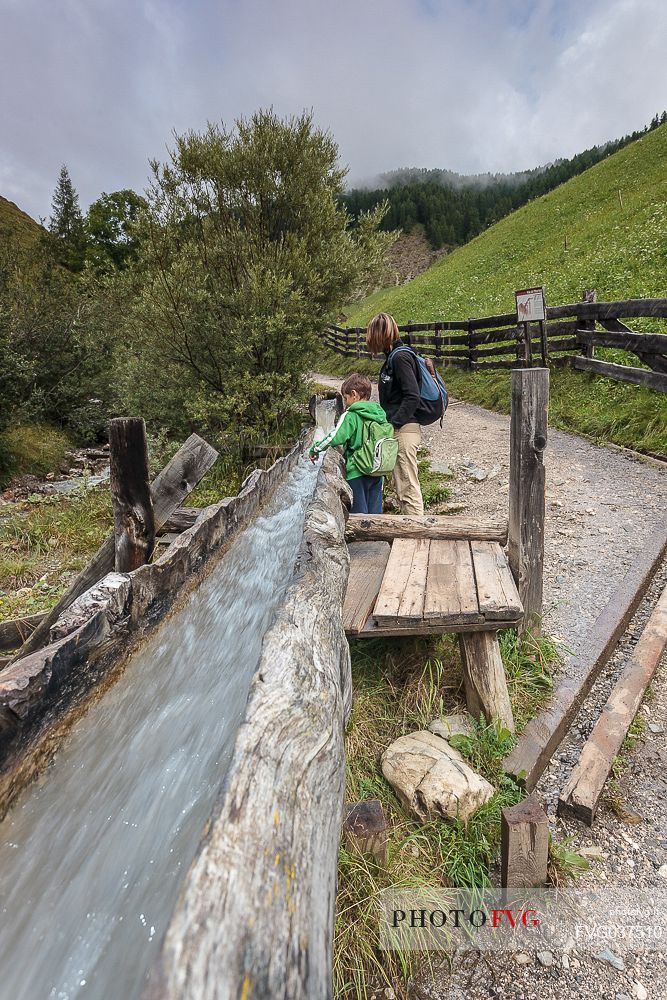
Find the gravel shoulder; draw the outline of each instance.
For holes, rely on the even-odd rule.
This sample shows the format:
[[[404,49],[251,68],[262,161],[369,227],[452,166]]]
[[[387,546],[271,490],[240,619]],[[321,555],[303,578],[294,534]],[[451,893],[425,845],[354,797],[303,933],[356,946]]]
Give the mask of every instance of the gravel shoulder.
[[[649,537],[660,525],[667,510],[667,467],[642,461],[621,450],[603,447],[569,433],[551,429],[545,459],[547,478],[544,615],[545,629],[562,643],[565,671],[570,655],[584,647],[590,628]],[[556,752],[536,791],[547,809],[554,840],[571,838],[570,849],[591,848],[599,855],[581,880],[582,885],[654,887],[665,892],[667,885],[667,657],[663,657],[640,711],[644,731],[632,750],[623,751],[620,772],[612,787],[609,782],[593,828],[555,816],[558,793],[576,760],[667,579],[667,563],[658,574],[615,653],[586,700],[568,736]],[[554,955],[550,967],[541,966],[534,953],[520,958],[496,955],[493,959],[457,960],[449,975],[444,971],[415,986],[414,997],[453,997],[564,998],[569,996],[667,999],[667,946],[664,955],[638,952],[625,958],[623,970],[574,949],[567,955]],[[451,472],[451,501],[472,515],[502,515],[507,511],[509,482],[509,418],[461,401],[451,401],[442,431],[438,424],[425,429],[424,438],[434,469]],[[341,381],[317,376],[316,380],[338,386]]]

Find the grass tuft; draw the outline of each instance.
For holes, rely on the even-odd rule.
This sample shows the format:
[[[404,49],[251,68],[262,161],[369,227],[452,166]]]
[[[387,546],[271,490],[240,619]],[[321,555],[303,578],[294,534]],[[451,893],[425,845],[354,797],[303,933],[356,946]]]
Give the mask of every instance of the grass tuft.
[[[8,456],[8,464],[9,472],[14,475],[30,475],[40,476],[57,470],[64,459],[66,451],[72,447],[70,440],[63,431],[45,424],[21,424],[13,427],[5,431],[2,437],[2,445]]]

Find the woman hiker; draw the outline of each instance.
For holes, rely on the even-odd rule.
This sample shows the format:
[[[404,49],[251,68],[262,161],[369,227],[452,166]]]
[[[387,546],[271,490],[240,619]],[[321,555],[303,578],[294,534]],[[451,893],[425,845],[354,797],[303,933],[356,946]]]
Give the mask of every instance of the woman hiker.
[[[379,398],[388,420],[394,427],[399,446],[393,477],[401,514],[424,515],[424,505],[418,475],[418,451],[421,441],[421,426],[415,419],[415,413],[421,402],[418,364],[415,354],[410,350],[399,351],[389,359],[390,354],[398,347],[403,346],[395,320],[390,314],[380,313],[373,318],[367,328],[367,347],[372,354],[384,353],[386,359],[379,376]]]

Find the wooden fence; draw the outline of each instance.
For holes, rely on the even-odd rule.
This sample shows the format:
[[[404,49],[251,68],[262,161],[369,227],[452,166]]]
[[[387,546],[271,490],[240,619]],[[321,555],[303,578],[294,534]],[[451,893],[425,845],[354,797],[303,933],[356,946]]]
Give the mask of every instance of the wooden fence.
[[[525,336],[526,323],[519,324],[515,313],[456,321],[412,322],[399,326],[404,341],[421,352],[428,353],[438,366],[453,366],[471,370],[505,369],[562,365],[667,392],[667,334],[634,332],[622,320],[634,318],[667,318],[667,299],[635,299],[611,302],[596,302],[594,292],[588,292],[581,302],[548,307],[546,322],[528,325],[529,337]],[[369,358],[363,327],[343,327],[331,325],[323,332],[323,343],[337,353],[352,357]],[[614,348],[633,353],[646,368],[602,360],[594,356],[596,347]]]

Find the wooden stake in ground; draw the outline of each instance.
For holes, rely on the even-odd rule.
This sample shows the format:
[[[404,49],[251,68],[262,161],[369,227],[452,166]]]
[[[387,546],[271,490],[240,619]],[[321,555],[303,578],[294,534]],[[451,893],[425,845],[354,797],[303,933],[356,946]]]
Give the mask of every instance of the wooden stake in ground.
[[[115,551],[115,570],[122,573],[131,571],[150,561],[155,539],[155,525],[149,481],[148,457],[145,422],[142,418],[127,417],[111,420],[109,433],[110,455],[110,484],[114,521]]]
[[[667,588],[665,588],[639,640],[609,697],[595,726],[583,748],[579,759],[560,795],[558,810],[560,814],[571,814],[592,826],[603,788],[615,757],[639,708],[643,696],[667,645]]]
[[[544,810],[537,800],[531,797],[514,806],[503,809],[501,817],[501,886],[510,888],[543,886],[547,879],[547,869],[549,838],[548,818]]]
[[[344,806],[343,836],[346,845],[351,852],[356,852],[360,854],[371,854],[380,865],[384,865],[386,860],[388,836],[387,827],[381,800],[365,800]]]
[[[543,588],[545,495],[545,474],[543,456],[547,443],[547,424],[549,393],[549,370],[545,368],[534,368],[527,370],[513,369],[512,374],[512,402],[510,432],[510,474],[508,551],[510,564],[524,609],[523,628],[538,628],[542,610]]]
[[[197,435],[192,434],[151,484],[151,494],[156,532],[162,526],[213,464],[219,455],[214,448]],[[115,535],[110,535],[76,578],[71,586],[23,644],[13,658],[13,662],[48,644],[50,628],[74,601],[114,568],[115,558]]]

